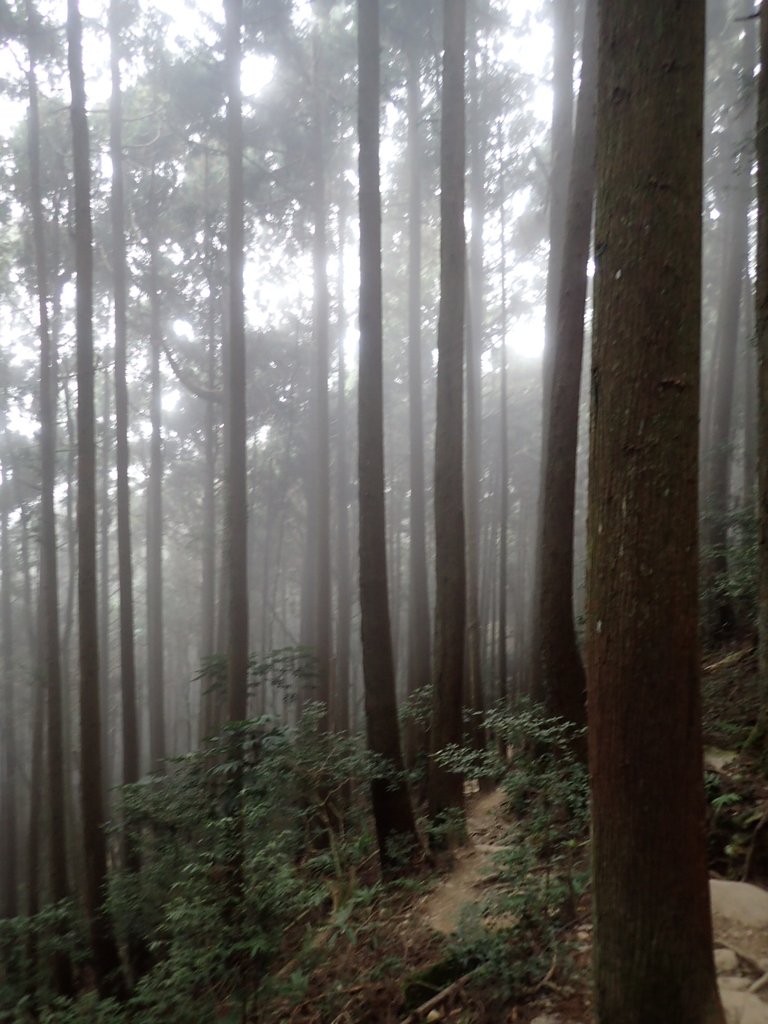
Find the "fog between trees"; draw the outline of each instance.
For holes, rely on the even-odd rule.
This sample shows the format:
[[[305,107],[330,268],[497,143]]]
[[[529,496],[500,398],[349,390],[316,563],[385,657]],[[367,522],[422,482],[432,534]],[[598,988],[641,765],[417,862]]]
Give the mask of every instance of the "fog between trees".
[[[127,0],[86,5],[0,0],[2,55],[0,374],[0,612],[2,917],[10,922],[69,900],[88,927],[83,963],[62,942],[41,955],[28,945],[26,989],[72,997],[90,986],[119,1000],[156,966],[151,935],[125,925],[106,897],[108,883],[151,877],[145,819],[133,831],[119,786],[161,787],[193,765],[231,780],[215,807],[232,826],[220,864],[222,927],[245,930],[250,885],[248,775],[269,735],[359,742],[375,759],[302,796],[332,837],[350,804],[371,810],[384,879],[424,868],[422,803],[433,854],[462,840],[465,786],[486,751],[510,754],[492,709],[506,713],[530,697],[575,727],[569,754],[592,769],[597,886],[610,895],[598,911],[598,1019],[608,1022],[630,988],[641,1020],[651,964],[629,969],[621,935],[636,866],[611,820],[668,839],[669,808],[656,821],[616,767],[627,756],[641,788],[650,777],[669,787],[686,859],[674,887],[692,910],[658,933],[676,950],[691,939],[695,979],[664,974],[664,999],[692,1022],[716,1020],[701,821],[698,648],[757,635],[757,596],[758,468],[764,464],[762,320],[756,207],[759,27],[751,3],[696,3],[653,24],[652,4],[582,2],[246,0],[156,6]],[[645,730],[664,701],[671,710],[649,763]],[[638,889],[636,942],[651,943],[643,910],[649,888]],[[473,767],[434,756],[463,745]],[[642,55],[682,80],[667,88]],[[57,917],[42,928],[49,939],[67,931]]]

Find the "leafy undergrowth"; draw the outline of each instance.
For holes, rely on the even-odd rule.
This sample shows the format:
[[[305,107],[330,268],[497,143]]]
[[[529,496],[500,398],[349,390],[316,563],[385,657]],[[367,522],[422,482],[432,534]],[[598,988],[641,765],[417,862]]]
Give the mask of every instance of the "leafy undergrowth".
[[[703,713],[705,748],[705,779],[708,808],[709,859],[711,871],[722,878],[768,884],[768,788],[765,770],[765,740],[759,728],[761,710],[757,674],[756,654],[752,646],[739,645],[710,655],[703,668]]]
[[[0,944],[13,952],[0,979],[0,1019],[19,1024],[160,1024],[422,1024],[428,1020],[474,1024],[522,1024],[546,1013],[573,1024],[590,1020],[589,983],[588,801],[585,770],[572,758],[569,729],[530,706],[510,715],[491,715],[486,725],[507,758],[458,749],[444,752],[445,761],[470,778],[491,777],[504,796],[495,804],[492,842],[477,842],[469,855],[486,857],[485,872],[476,872],[455,932],[436,932],[426,910],[431,891],[453,871],[445,862],[439,871],[425,863],[419,876],[385,884],[380,878],[367,799],[367,780],[382,770],[353,741],[319,736],[311,714],[292,732],[263,719],[226,736],[203,753],[185,758],[165,777],[125,790],[122,816],[136,842],[140,869],[113,874],[109,903],[125,956],[140,937],[152,960],[127,1003],[99,1002],[90,987],[82,923],[70,907],[47,910],[32,922],[18,920],[0,925]],[[740,754],[707,770],[711,866],[721,876],[768,882],[768,788],[757,760]],[[706,743],[737,753],[751,735],[758,713],[753,655],[735,650],[711,659],[703,674]],[[55,1001],[48,987],[47,964],[56,942],[65,946],[75,965],[81,995],[73,1001]]]
[[[15,951],[13,968],[0,975],[0,1019],[18,1024],[207,1024],[219,1021],[243,1024],[395,1024],[440,1019],[475,1024],[526,1019],[527,1009],[543,997],[577,998],[581,951],[577,931],[584,919],[586,788],[583,770],[572,762],[564,729],[527,708],[514,717],[493,718],[488,725],[505,737],[510,763],[460,750],[445,753],[470,775],[493,774],[504,791],[501,851],[490,859],[491,884],[484,883],[451,936],[430,928],[423,904],[442,875],[425,863],[419,876],[385,884],[380,878],[366,794],[368,778],[383,771],[353,741],[320,735],[309,713],[297,730],[286,730],[265,719],[239,727],[200,753],[182,759],[167,776],[125,789],[121,818],[133,839],[134,868],[113,874],[109,905],[124,956],[141,946],[150,960],[127,1002],[98,1001],[89,976],[82,920],[66,905],[31,922],[19,919],[0,924],[0,944]],[[74,1000],[56,1000],[49,988],[48,959],[56,941],[74,963],[79,994]]]

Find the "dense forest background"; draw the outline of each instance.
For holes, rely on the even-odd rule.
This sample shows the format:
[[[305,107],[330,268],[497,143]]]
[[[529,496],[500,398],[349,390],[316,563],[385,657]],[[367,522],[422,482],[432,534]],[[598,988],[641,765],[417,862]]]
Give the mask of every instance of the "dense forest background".
[[[1,1013],[6,1020],[396,1020],[397,999],[352,1011],[307,1006],[323,931],[353,919],[387,880],[382,916],[399,914],[405,878],[422,877],[464,837],[466,795],[503,783],[518,814],[539,785],[551,796],[513,873],[533,870],[524,857],[551,859],[557,887],[534,893],[522,974],[505,978],[505,999],[525,993],[586,892],[586,625],[587,501],[607,500],[608,484],[588,499],[592,299],[596,268],[615,257],[593,230],[596,145],[600,165],[597,4],[589,0],[398,2],[299,0],[0,2],[0,262],[0,813]],[[758,622],[758,430],[756,142],[760,23],[747,0],[697,3],[706,42],[703,153],[701,315],[698,635],[707,650],[754,648]],[[508,957],[484,937],[466,943],[455,976]],[[750,750],[763,749],[762,716],[749,705]],[[669,290],[686,284],[670,256]],[[661,390],[683,391],[682,377],[665,376]],[[320,930],[311,949],[299,922]]]

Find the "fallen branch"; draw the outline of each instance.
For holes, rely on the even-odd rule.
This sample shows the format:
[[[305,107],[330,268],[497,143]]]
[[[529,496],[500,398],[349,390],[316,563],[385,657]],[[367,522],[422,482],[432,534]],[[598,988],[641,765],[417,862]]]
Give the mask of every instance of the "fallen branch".
[[[703,666],[703,673],[710,673],[721,669],[730,668],[737,664],[756,652],[753,644],[739,651],[731,653],[724,657],[716,661]]]
[[[536,994],[549,985],[555,973],[557,964],[557,953],[555,952],[549,969],[544,977],[533,987],[528,990],[527,995],[531,996]]]
[[[470,978],[477,973],[479,967],[469,972],[450,984],[410,1013],[400,1024],[417,1024],[420,1017],[427,1014],[438,1006],[453,994],[463,987]]]

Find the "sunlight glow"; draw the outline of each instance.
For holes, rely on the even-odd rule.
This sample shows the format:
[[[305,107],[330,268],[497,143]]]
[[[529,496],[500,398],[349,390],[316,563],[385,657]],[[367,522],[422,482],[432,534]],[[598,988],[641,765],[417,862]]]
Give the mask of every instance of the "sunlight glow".
[[[244,56],[241,66],[241,82],[244,95],[254,99],[272,82],[276,67],[276,58],[270,55],[264,55],[253,53]]]

